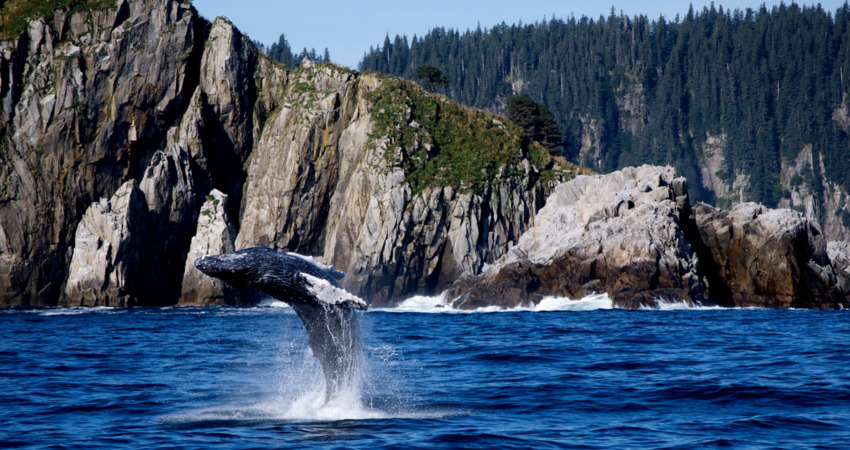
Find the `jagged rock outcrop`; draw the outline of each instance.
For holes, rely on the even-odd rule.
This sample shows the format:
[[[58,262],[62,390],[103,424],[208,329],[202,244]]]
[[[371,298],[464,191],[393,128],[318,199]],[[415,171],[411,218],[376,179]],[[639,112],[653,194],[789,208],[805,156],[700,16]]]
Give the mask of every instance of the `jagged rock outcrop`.
[[[113,9],[68,14],[60,10],[51,16],[31,22],[29,29],[14,41],[0,43],[2,142],[0,146],[0,229],[0,261],[0,290],[3,294],[2,304],[55,305],[64,289],[77,227],[87,207],[99,199],[111,197],[128,179],[140,180],[151,157],[159,149],[168,126],[183,113],[198,77],[197,61],[204,26],[188,1],[164,0],[133,1],[119,0]]]
[[[234,244],[236,232],[226,212],[227,208],[228,197],[219,191],[214,189],[208,196],[200,211],[195,234],[191,241],[190,248],[183,273],[182,282],[182,290],[178,306],[189,305],[202,306],[212,304],[240,304],[239,292],[231,288],[218,279],[207,276],[194,267],[194,260],[205,256],[222,254],[234,251]]]
[[[196,211],[191,173],[185,148],[173,145],[167,152],[156,152],[140,183],[131,180],[122,185],[109,201],[102,199],[89,207],[77,228],[68,279],[60,305],[119,306],[169,304],[169,300],[179,294],[185,252],[183,248],[184,242],[191,238]]]
[[[134,276],[142,270],[142,263],[135,249],[139,247],[135,241],[144,238],[145,230],[141,227],[143,223],[145,200],[135,181],[129,181],[122,185],[109,201],[104,199],[91,205],[77,228],[75,239],[75,246],[71,260],[69,277],[65,289],[65,304],[87,306],[129,306],[135,303],[130,294],[140,279]]]
[[[456,306],[471,308],[493,304],[509,307],[538,302],[543,296],[553,295],[580,298],[592,293],[607,292],[617,306],[633,308],[654,305],[654,299],[662,298],[680,301],[701,302],[705,299],[706,287],[698,268],[697,260],[681,228],[681,222],[687,219],[689,204],[684,179],[676,177],[671,168],[644,166],[637,168],[628,168],[603,176],[581,176],[556,188],[536,217],[535,224],[506,255],[494,264],[486,266],[481,276],[466,276],[455,285],[451,293]]]
[[[350,274],[342,284],[359,295],[368,298],[375,304],[386,304],[412,293],[436,293],[465,271],[477,272],[483,264],[500,256],[518,237],[542,205],[546,183],[534,183],[535,170],[526,163],[522,176],[493,183],[480,193],[456,193],[453,187],[432,187],[415,194],[397,160],[386,158],[388,141],[368,145],[375,128],[371,114],[375,105],[365,97],[382,86],[379,77],[357,74],[328,65],[314,66],[306,61],[293,77],[278,109],[272,113],[257,142],[249,164],[237,249],[259,244],[320,256]]]
[[[827,243],[827,251],[838,281],[838,284],[846,297],[850,297],[850,242],[846,241],[831,241]]]
[[[715,296],[722,305],[792,308],[834,308],[846,301],[838,286],[835,273],[830,265],[826,242],[818,226],[799,212],[785,209],[770,209],[754,203],[739,204],[728,212],[701,203],[694,206],[694,218],[706,252],[700,256],[705,260],[710,260],[719,277],[711,289],[720,290]]]

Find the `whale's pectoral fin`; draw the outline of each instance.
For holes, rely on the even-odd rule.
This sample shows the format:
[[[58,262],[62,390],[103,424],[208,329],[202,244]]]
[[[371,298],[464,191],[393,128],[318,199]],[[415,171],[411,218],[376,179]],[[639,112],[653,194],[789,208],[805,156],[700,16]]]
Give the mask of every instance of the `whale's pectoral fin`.
[[[328,281],[303,272],[298,274],[302,279],[308,291],[315,296],[319,302],[329,305],[338,305],[345,304],[357,310],[367,310],[367,303],[362,299],[337,286],[335,286]]]

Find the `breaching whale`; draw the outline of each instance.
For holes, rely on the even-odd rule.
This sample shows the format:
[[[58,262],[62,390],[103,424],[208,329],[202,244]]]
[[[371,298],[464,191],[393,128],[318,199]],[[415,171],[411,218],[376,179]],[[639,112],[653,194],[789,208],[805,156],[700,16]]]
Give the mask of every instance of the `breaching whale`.
[[[366,310],[366,302],[343,289],[336,281],[346,274],[321,264],[311,258],[292,253],[279,252],[268,247],[254,247],[239,251],[196,259],[193,264],[205,274],[217,278],[234,287],[247,287],[254,288],[291,306],[305,326],[310,349],[321,365],[326,384],[326,400],[331,400],[357,377],[362,356],[359,326],[354,310]]]

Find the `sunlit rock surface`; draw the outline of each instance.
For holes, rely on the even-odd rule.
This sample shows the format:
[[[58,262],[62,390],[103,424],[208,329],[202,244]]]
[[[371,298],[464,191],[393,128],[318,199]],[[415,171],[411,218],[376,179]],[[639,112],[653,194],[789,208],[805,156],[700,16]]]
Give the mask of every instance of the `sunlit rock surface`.
[[[211,255],[218,255],[234,251],[235,230],[227,215],[227,207],[228,197],[219,191],[214,189],[208,196],[200,211],[195,235],[191,240],[190,248],[183,272],[182,287],[179,306],[204,306],[212,304],[240,304],[239,292],[230,289],[226,284],[215,278],[207,276],[199,271],[194,264],[195,259]]]
[[[638,168],[628,168],[603,176],[581,176],[557,187],[535,219],[535,224],[504,257],[484,269],[482,276],[469,276],[459,281],[452,293],[458,306],[477,307],[493,303],[508,307],[537,303],[545,296],[561,296],[577,299],[595,293],[608,293],[615,305],[623,307],[652,306],[655,298],[694,302],[705,301],[706,285],[699,271],[697,259],[680,226],[681,221],[685,220],[689,206],[684,178],[677,178],[670,167],[643,166]]]

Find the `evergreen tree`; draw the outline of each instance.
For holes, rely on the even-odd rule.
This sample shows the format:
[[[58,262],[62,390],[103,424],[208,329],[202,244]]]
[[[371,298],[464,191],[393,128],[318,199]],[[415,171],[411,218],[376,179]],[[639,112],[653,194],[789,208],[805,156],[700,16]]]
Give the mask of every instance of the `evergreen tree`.
[[[557,155],[561,154],[560,148],[564,145],[559,127],[550,111],[543,105],[536,102],[524,95],[510,97],[506,110],[508,118],[522,128],[525,132],[528,138],[545,146]]]
[[[292,51],[290,45],[286,39],[284,34],[281,34],[277,43],[273,43],[269,48],[266,54],[274,61],[280,62],[290,68],[295,68],[298,63],[295,56]]]
[[[418,67],[416,78],[420,80],[425,88],[430,92],[436,92],[437,88],[448,86],[449,82],[440,69],[434,66],[427,64]]]
[[[850,190],[849,126],[833,120],[833,111],[842,108],[850,87],[850,9],[846,4],[832,15],[819,7],[793,4],[733,11],[711,6],[698,10],[691,7],[683,18],[651,20],[644,16],[628,17],[611,12],[607,17],[556,19],[531,24],[499,25],[462,32],[438,27],[423,36],[389,38],[365,55],[359,69],[379,71],[414,79],[423,65],[441,67],[450,87],[445,92],[454,100],[474,107],[505,113],[514,94],[522,93],[549,109],[570,145],[570,156],[604,171],[641,163],[672,164],[689,177],[692,198],[711,201],[711,193],[703,190],[701,163],[706,157],[708,137],[723,142],[721,177],[729,184],[742,174],[750,185],[745,199],[775,205],[783,197],[781,167],[794,161],[804,147],[822,157],[828,179]]]

